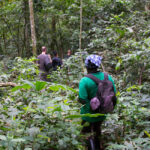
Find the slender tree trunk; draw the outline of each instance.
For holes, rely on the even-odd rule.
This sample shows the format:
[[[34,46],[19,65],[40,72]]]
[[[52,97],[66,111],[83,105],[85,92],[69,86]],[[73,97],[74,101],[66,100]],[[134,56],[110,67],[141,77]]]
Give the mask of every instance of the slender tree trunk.
[[[61,29],[60,21],[58,20],[59,29],[59,33],[60,39],[59,41],[60,43],[58,47],[60,50],[62,60],[64,56],[63,46],[64,48],[63,43],[63,38],[62,34]]]
[[[3,54],[3,43],[2,45],[3,42],[1,37],[0,39],[0,54],[4,55]]]
[[[6,42],[5,33],[3,31],[3,37],[4,47],[3,54],[6,54],[6,44],[7,46]]]
[[[29,35],[29,31],[28,27],[29,23],[29,11],[28,10],[29,6],[28,5],[28,1],[26,0],[23,1],[23,5],[24,19],[24,42],[23,40],[24,46],[24,52],[25,56],[29,57],[31,53],[29,43],[29,39],[30,39]]]
[[[62,39],[63,41],[63,37],[60,31],[60,49],[61,57],[63,60],[64,55],[63,46],[64,48],[63,44]]]
[[[57,46],[56,35],[56,19],[55,15],[53,16],[52,17],[52,22],[51,26],[52,30],[52,36],[51,49],[54,50],[55,50],[56,46],[57,48],[56,44]]]
[[[61,53],[60,57],[63,59],[63,49],[64,48],[60,47],[60,55]],[[62,44],[61,45],[62,47]]]
[[[29,0],[29,5],[30,15],[30,19],[31,31],[32,45],[32,50],[34,51],[32,51],[34,56],[36,56],[36,37],[35,30],[34,17],[33,5],[33,1],[31,0]]]
[[[79,49],[82,49],[82,0],[80,0],[80,29],[79,42]]]
[[[18,53],[19,57],[22,57],[22,46],[20,46],[21,41],[20,30],[21,18],[20,16],[18,25],[17,30],[17,42],[18,40],[17,44],[18,42],[18,47],[19,53],[19,55]]]
[[[82,0],[80,0],[80,30],[79,43],[79,48],[81,53],[80,58],[81,56],[81,62],[82,70],[85,75],[86,71],[87,70],[85,70],[82,56],[82,50],[81,52],[82,48],[82,23],[83,25],[82,18],[82,7],[83,3]]]
[[[145,7],[145,11],[148,13],[150,13],[150,4],[146,4]]]

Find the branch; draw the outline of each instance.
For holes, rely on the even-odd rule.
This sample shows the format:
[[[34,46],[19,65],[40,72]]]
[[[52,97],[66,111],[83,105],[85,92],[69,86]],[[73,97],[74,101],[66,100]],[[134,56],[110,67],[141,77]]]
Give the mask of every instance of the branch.
[[[6,83],[0,83],[0,87],[5,87],[9,86],[14,87],[18,85],[16,83],[8,82]]]

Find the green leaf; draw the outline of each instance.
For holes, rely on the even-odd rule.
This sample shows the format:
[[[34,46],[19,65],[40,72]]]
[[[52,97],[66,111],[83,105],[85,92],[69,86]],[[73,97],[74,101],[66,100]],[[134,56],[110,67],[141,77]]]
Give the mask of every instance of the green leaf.
[[[18,138],[16,139],[12,139],[12,142],[25,142],[26,140],[22,138]]]
[[[0,139],[6,141],[7,140],[6,136],[2,135],[0,135]]]
[[[86,113],[88,114],[82,114],[70,115],[65,118],[75,119],[74,118],[88,117],[94,117],[105,116],[105,114],[95,113],[97,114],[92,114]]]
[[[118,63],[116,65],[115,69],[116,71],[120,69],[122,63],[122,59],[119,59]]]
[[[132,86],[131,86],[128,88],[127,89],[128,92],[131,92],[133,90],[139,90],[143,87],[142,86],[134,85]]]
[[[14,92],[20,89],[25,89],[26,90],[31,88],[32,87],[28,84],[24,84],[24,85],[14,87],[12,90]]]
[[[72,91],[72,92],[77,94],[78,92],[74,89],[70,87],[67,87],[68,90]]]
[[[67,89],[63,86],[61,85],[53,85],[49,87],[50,90],[55,91],[59,91],[60,89],[65,90]]]
[[[41,91],[43,88],[44,90],[44,88],[47,83],[43,81],[36,81],[35,85],[34,83],[36,91]]]
[[[150,138],[150,135],[146,130],[144,131],[146,135]]]
[[[58,141],[59,145],[63,146],[62,145],[64,144],[63,140],[60,140]]]
[[[32,108],[28,106],[23,108],[26,112],[37,112],[35,111],[37,110]]]
[[[32,150],[32,148],[26,148],[23,150]]]
[[[53,85],[49,87],[49,89],[56,92],[60,90],[61,89],[65,91],[68,90],[73,92],[74,93],[78,93],[76,90],[68,86],[64,85]]]
[[[61,111],[62,111],[62,110],[61,106],[56,106],[58,107],[54,108],[52,112]]]
[[[22,80],[24,83],[29,85],[33,88],[35,88],[34,84],[30,81],[26,80]]]

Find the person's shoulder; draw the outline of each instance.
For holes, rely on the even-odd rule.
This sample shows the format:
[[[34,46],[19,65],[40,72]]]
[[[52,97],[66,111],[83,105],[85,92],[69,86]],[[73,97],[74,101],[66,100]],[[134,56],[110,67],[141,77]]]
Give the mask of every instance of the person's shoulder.
[[[49,57],[45,54],[41,54],[37,56],[39,57],[37,58],[44,58]]]
[[[53,57],[52,60],[56,60],[56,57]]]
[[[107,73],[102,72],[108,76],[108,80],[112,81],[113,80],[112,75],[111,75]]]
[[[83,77],[82,77],[80,81],[83,80],[83,81],[87,79],[87,77],[85,76]]]
[[[110,74],[106,72],[99,72],[102,73],[104,75],[108,76],[109,78]]]
[[[98,74],[100,75],[104,75],[104,72],[99,71]],[[106,72],[106,74],[107,74],[107,73]]]
[[[61,62],[61,58],[58,57],[55,57],[52,59],[58,62]]]
[[[80,83],[85,83],[85,84],[89,82],[90,80],[90,78],[86,77],[82,77],[80,81]]]
[[[61,61],[61,58],[58,57],[58,60]]]
[[[47,58],[49,56],[46,54],[42,54],[43,57]]]
[[[101,78],[106,78],[108,75],[108,80],[112,80],[112,78],[110,74],[106,72],[98,72],[99,74],[99,76],[103,77]]]
[[[38,58],[42,57],[41,56],[41,54],[36,57]]]

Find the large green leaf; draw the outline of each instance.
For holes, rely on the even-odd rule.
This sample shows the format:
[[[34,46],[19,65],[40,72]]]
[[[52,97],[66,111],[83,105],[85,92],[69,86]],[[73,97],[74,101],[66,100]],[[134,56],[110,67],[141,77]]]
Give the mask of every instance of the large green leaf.
[[[46,87],[44,86],[48,83],[47,82],[41,81],[36,81],[34,85],[35,85],[35,87],[36,91],[40,91]]]
[[[25,89],[25,90],[33,88],[32,87],[32,86],[28,84],[22,84],[24,85],[14,87],[12,90],[13,92],[18,90],[21,89]]]

